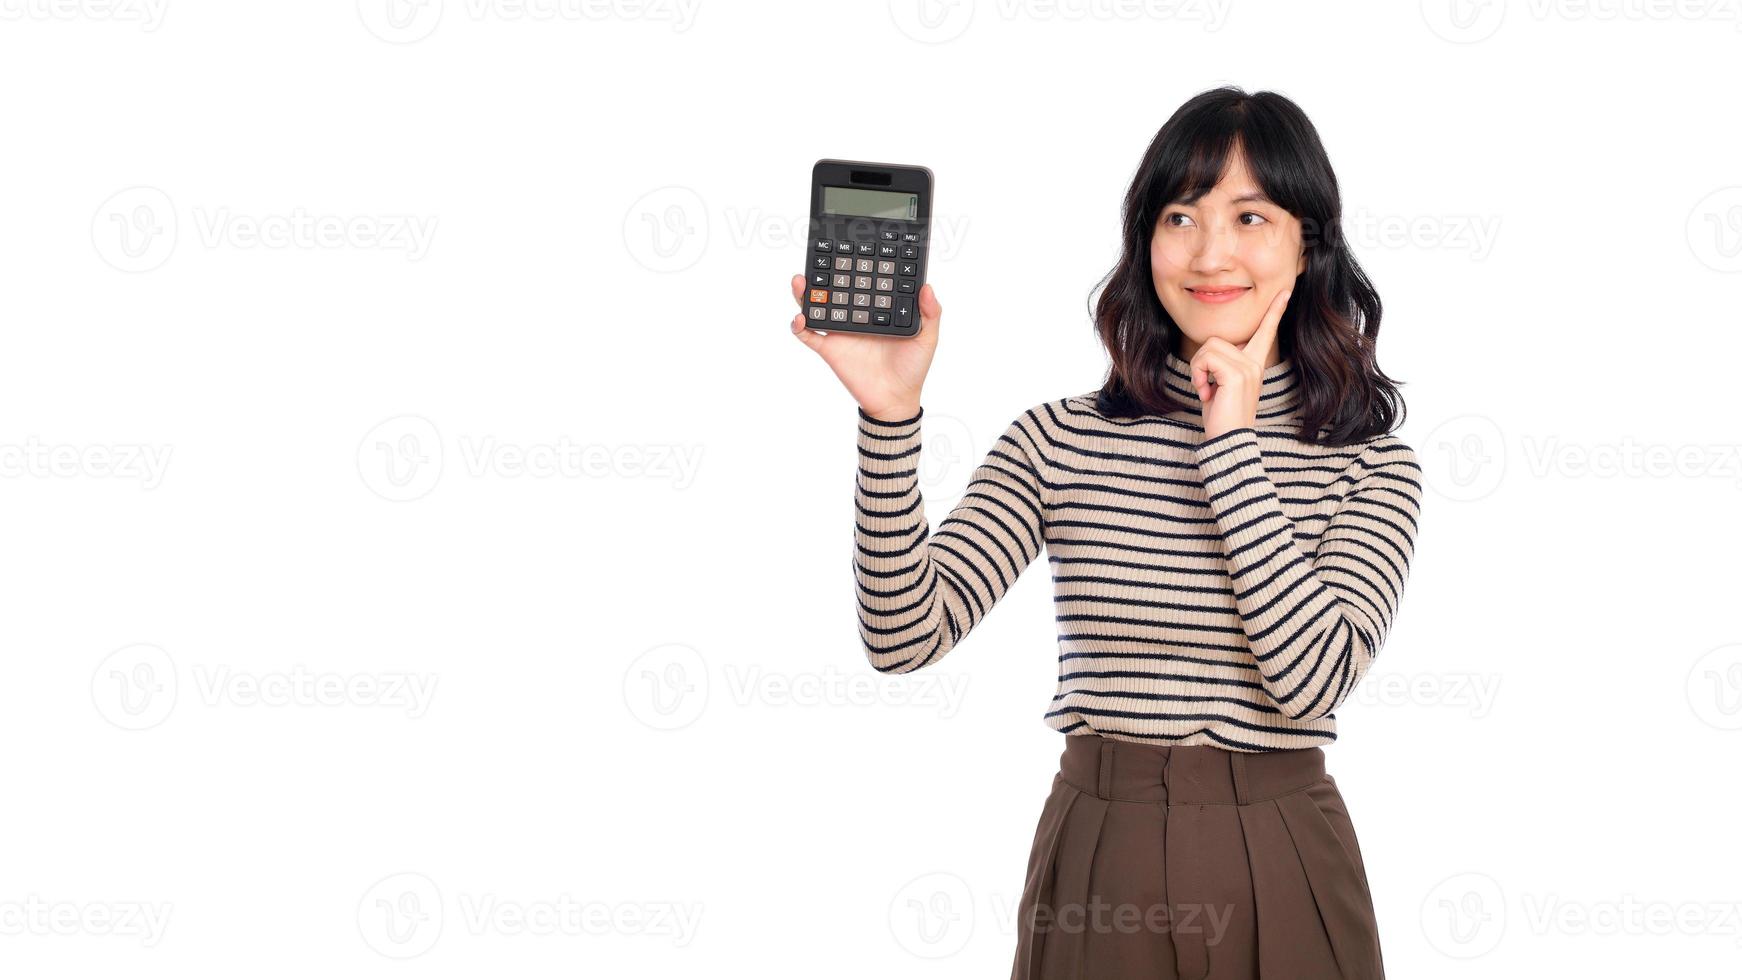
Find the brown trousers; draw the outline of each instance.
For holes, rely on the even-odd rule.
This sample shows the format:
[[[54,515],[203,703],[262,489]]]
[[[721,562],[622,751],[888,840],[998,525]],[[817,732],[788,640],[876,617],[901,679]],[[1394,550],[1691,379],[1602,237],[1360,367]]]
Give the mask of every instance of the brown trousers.
[[[1373,903],[1353,827],[1320,748],[1244,753],[1208,746],[1167,746],[1108,739],[1093,734],[1065,736],[1065,749],[1039,819],[1021,898],[1014,980],[1383,980],[1383,968]]]

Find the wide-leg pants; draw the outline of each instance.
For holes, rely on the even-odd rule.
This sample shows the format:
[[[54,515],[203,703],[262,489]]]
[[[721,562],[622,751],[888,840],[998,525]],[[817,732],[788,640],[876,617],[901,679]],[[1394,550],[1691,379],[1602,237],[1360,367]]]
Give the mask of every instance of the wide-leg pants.
[[[1208,746],[1161,746],[1089,735],[1065,735],[1065,748],[1038,822],[1020,902],[1014,980],[1382,980],[1383,968],[1373,903],[1354,830],[1321,748],[1245,753]]]

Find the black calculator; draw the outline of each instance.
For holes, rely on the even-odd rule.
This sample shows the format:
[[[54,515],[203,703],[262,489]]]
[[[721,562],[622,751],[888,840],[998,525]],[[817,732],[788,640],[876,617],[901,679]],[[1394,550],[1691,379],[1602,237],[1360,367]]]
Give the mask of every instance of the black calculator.
[[[809,263],[804,308],[807,326],[826,331],[837,330],[911,337],[919,332],[918,293],[925,280],[930,242],[933,172],[926,167],[830,159],[821,159],[814,164],[811,190]]]

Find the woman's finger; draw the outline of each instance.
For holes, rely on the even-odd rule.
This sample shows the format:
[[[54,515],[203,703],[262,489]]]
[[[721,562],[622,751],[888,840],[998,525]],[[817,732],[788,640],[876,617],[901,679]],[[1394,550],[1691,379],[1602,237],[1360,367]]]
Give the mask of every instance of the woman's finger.
[[[1262,368],[1266,365],[1277,336],[1280,321],[1286,309],[1292,290],[1284,289],[1272,301],[1253,336],[1244,344],[1239,347],[1242,352]]]
[[[916,303],[920,316],[920,335],[935,334],[939,327],[941,321],[942,309],[931,284],[927,283],[920,290]]]
[[[827,337],[808,328],[805,315],[801,312],[792,319],[791,328],[794,335],[808,347],[820,354]]]

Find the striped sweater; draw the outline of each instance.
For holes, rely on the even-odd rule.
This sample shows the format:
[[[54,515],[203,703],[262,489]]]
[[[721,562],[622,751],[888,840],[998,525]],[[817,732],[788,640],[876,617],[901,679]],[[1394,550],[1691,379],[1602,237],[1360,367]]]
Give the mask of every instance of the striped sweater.
[[[1045,548],[1051,566],[1060,660],[1057,687],[1044,721],[1059,732],[1168,745],[1203,744],[1250,752],[1321,746],[1336,740],[1335,710],[1348,698],[1376,656],[1396,615],[1413,554],[1422,497],[1421,470],[1412,448],[1390,434],[1347,447],[1328,448],[1297,441],[1299,392],[1290,359],[1265,369],[1256,423],[1206,440],[1187,361],[1168,355],[1168,384],[1189,410],[1119,420],[1096,412],[1094,392],[1037,404],[1014,419],[976,470],[964,497],[932,533],[917,484],[923,411],[902,422],[881,421],[858,409],[855,574],[863,652],[877,671],[900,674],[936,664],[966,637]]]

